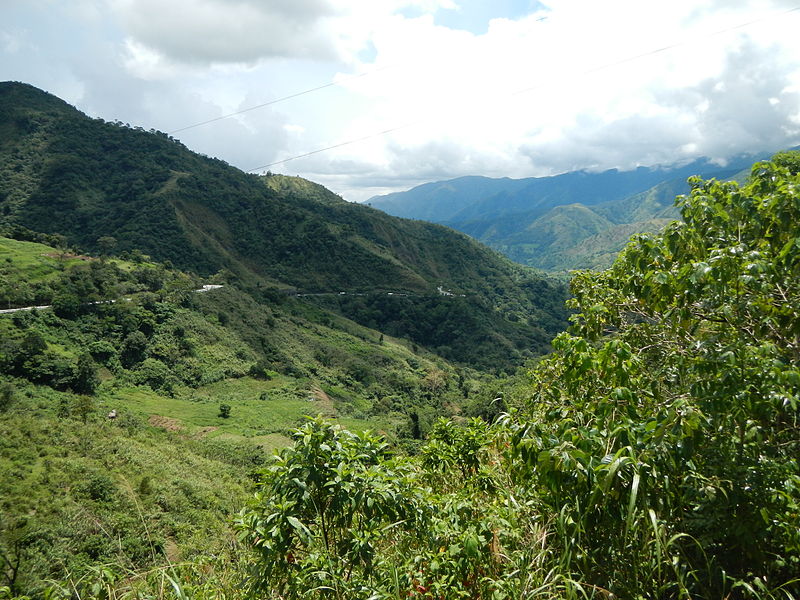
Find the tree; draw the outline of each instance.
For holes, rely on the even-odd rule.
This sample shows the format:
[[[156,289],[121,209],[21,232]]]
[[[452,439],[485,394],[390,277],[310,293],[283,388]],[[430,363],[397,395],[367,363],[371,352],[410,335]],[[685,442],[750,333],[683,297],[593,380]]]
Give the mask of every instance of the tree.
[[[101,254],[101,258],[104,258],[110,255],[115,247],[117,246],[117,240],[112,236],[102,236],[97,239],[97,244]]]
[[[800,383],[800,256],[796,225],[800,220],[800,176],[776,163],[755,164],[748,185],[693,179],[691,195],[677,199],[683,220],[667,227],[662,234],[637,236],[607,272],[577,274],[572,283],[576,313],[572,330],[553,340],[554,353],[532,370],[535,391],[526,418],[517,422],[512,447],[518,460],[517,476],[534,480],[549,511],[562,515],[560,536],[580,535],[572,551],[571,568],[580,580],[622,596],[684,595],[727,596],[735,586],[788,585],[795,573],[800,546],[798,530],[800,429],[797,424]],[[618,558],[625,555],[652,565],[662,561],[660,581],[642,584]],[[669,543],[653,554],[653,535]],[[683,571],[670,571],[668,560],[679,561]]]
[[[390,538],[396,538],[401,530],[413,530],[416,512],[413,491],[415,487],[408,478],[409,472],[402,464],[391,460],[387,443],[371,433],[355,434],[316,418],[293,432],[294,445],[281,451],[261,474],[261,490],[252,506],[242,514],[239,526],[258,554],[257,575],[253,581],[254,591],[271,591],[293,598],[307,597],[312,588],[367,590],[363,587],[379,561],[378,549]]]
[[[144,360],[146,356],[146,350],[148,341],[146,336],[141,331],[137,330],[127,335],[123,340],[120,351],[120,361],[125,368],[130,368]]]
[[[74,375],[70,386],[76,393],[88,395],[93,394],[99,383],[99,379],[97,375],[97,365],[89,353],[82,353],[77,360],[74,369]]]
[[[0,413],[5,412],[11,405],[15,399],[16,389],[12,383],[3,381],[5,382],[0,382]]]
[[[67,319],[72,319],[78,316],[83,308],[83,305],[79,297],[69,289],[62,289],[54,295],[52,303],[54,312],[60,317]]]
[[[226,418],[226,419],[230,417],[231,410],[231,406],[229,404],[223,403],[219,405],[219,412],[218,416],[222,418]]]
[[[791,174],[795,175],[800,174],[800,151],[795,150],[791,151],[785,151],[777,153],[771,159],[774,164],[788,170]]]

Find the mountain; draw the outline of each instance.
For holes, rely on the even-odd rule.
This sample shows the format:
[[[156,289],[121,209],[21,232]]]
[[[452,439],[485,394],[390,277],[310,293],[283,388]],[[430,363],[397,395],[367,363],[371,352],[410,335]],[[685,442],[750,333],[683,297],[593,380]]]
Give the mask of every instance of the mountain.
[[[517,266],[467,236],[438,225],[399,219],[365,206],[349,203],[322,187],[298,178],[249,175],[218,160],[195,154],[167,134],[89,118],[59,99],[29,85],[7,82],[0,85],[0,228],[16,238],[26,230],[65,237],[64,243],[89,252],[126,255],[137,251],[203,276],[221,271],[256,297],[273,301],[292,294],[309,294],[305,301],[322,303],[327,309],[444,353],[450,359],[487,368],[508,368],[525,357],[544,351],[552,334],[564,327],[563,286]]]
[[[552,334],[566,326],[564,285],[514,264],[466,236],[439,225],[403,220],[364,206],[350,204],[317,184],[295,177],[247,175],[221,161],[197,155],[167,135],[88,118],[58,98],[25,84],[1,83],[0,88],[0,418],[0,597],[50,597],[50,582],[71,582],[51,597],[109,597],[111,581],[135,587],[176,588],[197,568],[207,588],[231,597],[241,589],[242,556],[232,524],[271,450],[289,445],[291,430],[310,416],[322,415],[356,431],[378,430],[401,449],[416,451],[439,417],[491,415],[501,409],[492,373],[515,370],[525,358],[547,352]],[[207,282],[222,286],[200,293]],[[225,582],[213,573],[230,573]]]
[[[434,222],[447,222],[453,219],[454,215],[485,198],[504,193],[513,193],[527,186],[527,181],[507,178],[498,179],[476,176],[468,176],[441,182],[428,183],[418,186],[407,192],[397,192],[371,198],[367,203],[394,216],[426,220]]]
[[[693,175],[721,178],[732,177],[760,157],[738,156],[722,166],[703,158],[678,167],[662,168],[640,167],[631,171],[611,170],[599,173],[580,171],[548,177],[513,180],[470,177],[422,185],[408,191],[371,198],[369,204],[390,214],[429,220],[457,229],[501,252],[516,262],[550,271],[607,267],[632,234],[657,230],[678,215],[672,206],[675,195],[688,192],[687,178]]]

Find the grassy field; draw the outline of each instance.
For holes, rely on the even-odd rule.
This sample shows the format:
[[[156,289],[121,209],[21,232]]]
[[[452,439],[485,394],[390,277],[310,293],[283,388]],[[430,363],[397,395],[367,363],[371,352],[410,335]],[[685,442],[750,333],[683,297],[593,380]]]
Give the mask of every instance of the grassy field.
[[[24,279],[30,282],[38,282],[53,278],[65,268],[71,265],[80,263],[82,259],[67,253],[63,253],[48,246],[32,242],[21,241],[0,237],[0,267],[7,276],[15,276],[20,280]]]
[[[302,423],[306,417],[320,415],[338,420],[344,427],[356,430],[387,429],[392,425],[390,417],[362,419],[337,415],[334,401],[318,387],[287,377],[279,376],[266,382],[248,377],[222,380],[196,389],[184,390],[171,397],[159,394],[141,386],[106,386],[98,392],[98,401],[103,410],[125,411],[146,418],[151,425],[198,438],[253,443],[269,451],[289,444],[289,432]],[[230,406],[230,415],[226,418],[221,416],[219,407],[223,404]]]

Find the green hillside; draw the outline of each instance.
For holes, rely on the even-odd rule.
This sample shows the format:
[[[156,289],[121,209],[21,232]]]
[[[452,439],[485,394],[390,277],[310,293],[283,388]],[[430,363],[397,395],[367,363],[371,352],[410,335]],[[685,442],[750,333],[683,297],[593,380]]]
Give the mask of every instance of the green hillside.
[[[253,594],[275,598],[470,598],[475,599],[682,598],[793,599],[800,595],[800,470],[796,458],[800,445],[798,424],[800,261],[796,224],[800,216],[800,159],[793,157],[794,172],[777,162],[756,164],[748,185],[695,180],[689,197],[679,201],[682,218],[660,234],[637,236],[606,272],[581,272],[572,282],[577,312],[572,330],[554,339],[554,351],[519,378],[528,394],[496,422],[438,422],[419,458],[396,457],[376,436],[351,434],[318,420],[295,432],[293,445],[272,462],[258,493],[239,523],[253,549]]]
[[[228,284],[200,293],[204,281],[140,257],[139,262],[76,255],[47,245],[0,237],[0,277],[15,284],[5,290],[4,304],[25,305],[33,299],[44,308],[0,312],[0,504],[3,516],[0,520],[0,598],[4,584],[14,592],[39,593],[48,580],[82,579],[95,585],[101,565],[114,563],[112,579],[123,579],[136,572],[138,584],[148,585],[148,573],[166,583],[166,566],[191,560],[190,573],[202,568],[224,569],[237,559],[232,519],[249,495],[254,470],[273,450],[288,445],[291,431],[309,417],[321,415],[355,431],[378,430],[400,448],[415,451],[438,418],[485,413],[494,397],[487,375],[452,364],[414,344],[365,327],[299,299],[289,297],[268,306]],[[232,578],[213,585],[236,585]]]
[[[678,178],[664,181],[645,191],[618,199],[588,206],[579,203],[556,206],[541,215],[539,210],[461,225],[464,230],[517,262],[550,272],[557,272],[578,269],[604,269],[609,267],[633,234],[657,232],[671,221],[681,217],[674,203],[675,197],[690,190],[686,179]],[[735,169],[718,170],[713,173],[720,177],[743,177],[742,172]]]
[[[517,266],[464,235],[434,224],[401,220],[365,206],[348,203],[322,187],[296,178],[248,175],[222,162],[192,153],[167,135],[90,119],[56,98],[24,84],[0,83],[0,229],[12,237],[27,237],[26,230],[61,236],[63,244],[89,252],[124,256],[139,251],[205,277],[222,269],[252,296],[272,302],[288,293],[366,294],[403,292],[430,302],[439,297],[438,286],[470,299],[467,309],[478,335],[461,338],[455,326],[433,339],[409,321],[396,320],[392,311],[368,322],[393,321],[392,333],[424,346],[457,347],[452,359],[486,368],[505,368],[546,349],[549,337],[564,327],[563,288]],[[475,345],[478,338],[501,340],[500,351]],[[365,321],[364,310],[342,306],[343,315]],[[411,318],[428,306],[405,313]],[[454,325],[462,311],[447,318]]]
[[[612,223],[589,208],[579,204],[571,204],[556,207],[534,221],[524,230],[495,242],[500,250],[517,262],[525,263],[537,260],[545,269],[553,263],[547,264],[557,255],[574,246],[576,242],[610,228]]]
[[[399,454],[381,434],[350,431],[323,419],[308,420],[291,432],[291,444],[263,463],[247,451],[151,430],[141,424],[86,418],[81,401],[49,416],[54,392],[13,390],[0,457],[13,475],[0,500],[13,509],[13,526],[4,530],[5,584],[0,594],[18,600],[22,589],[42,598],[348,599],[433,598],[507,599],[670,598],[789,600],[800,595],[800,472],[798,454],[800,255],[797,237],[800,154],[755,165],[748,184],[694,180],[690,195],[678,201],[682,217],[657,234],[636,236],[608,271],[579,273],[572,282],[576,312],[572,328],[553,340],[554,351],[492,390],[508,412],[479,419],[450,418],[435,422],[417,455]],[[234,519],[235,539],[217,519],[242,499],[237,482],[250,477],[257,489]],[[53,573],[57,581],[35,579],[38,572]],[[51,508],[68,518],[52,520]],[[19,555],[27,567],[13,570]]]
[[[453,217],[474,203],[483,199],[505,193],[512,193],[525,187],[528,182],[524,180],[516,180],[508,178],[495,179],[476,176],[469,176],[441,182],[428,183],[413,188],[413,195],[409,192],[397,192],[371,198],[368,203],[391,215],[440,223],[451,221]]]
[[[670,221],[670,181],[635,199],[547,207],[516,234],[557,261],[565,257],[601,263],[634,227],[654,227],[657,233],[634,236],[608,270],[577,272],[570,283],[571,328],[549,339],[562,325],[564,288],[441,226],[406,221],[347,203],[316,183],[278,175],[254,177],[189,151],[164,135],[91,120],[56,99],[26,85],[0,85],[0,396],[0,600],[470,599],[475,600],[622,598],[788,600],[800,597],[800,427],[800,242],[800,153],[784,153],[754,166],[746,183],[689,180],[690,193],[676,200],[681,219]],[[496,234],[522,212],[485,226]]]

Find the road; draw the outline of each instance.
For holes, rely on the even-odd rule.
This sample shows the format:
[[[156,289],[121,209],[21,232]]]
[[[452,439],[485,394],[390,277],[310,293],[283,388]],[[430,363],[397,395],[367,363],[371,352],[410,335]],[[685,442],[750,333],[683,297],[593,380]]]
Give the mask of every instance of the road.
[[[27,311],[46,309],[52,308],[52,305],[39,305],[37,306],[31,306],[14,308],[4,309],[0,309],[0,314],[6,314]],[[211,284],[207,284],[193,291],[197,293],[202,293],[221,288],[224,287],[221,285]],[[116,302],[116,300],[109,300],[107,301],[96,301],[91,304],[112,303]],[[130,298],[124,298],[124,300],[130,301]]]

